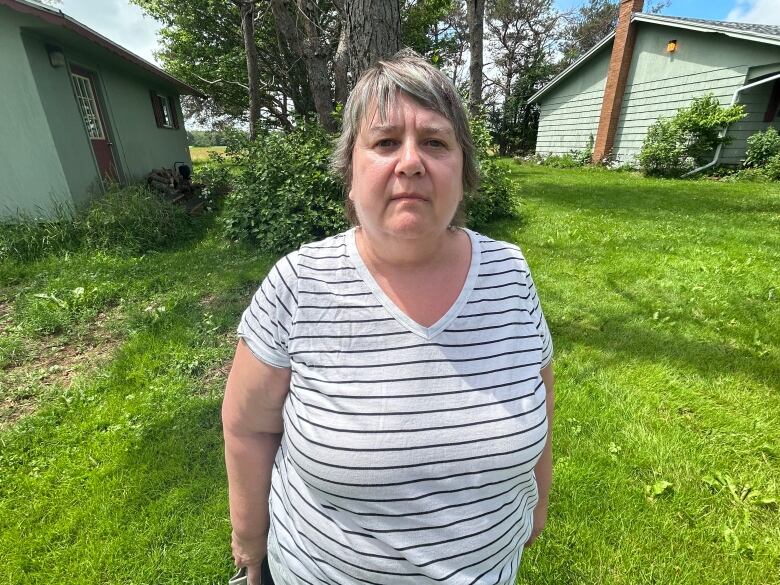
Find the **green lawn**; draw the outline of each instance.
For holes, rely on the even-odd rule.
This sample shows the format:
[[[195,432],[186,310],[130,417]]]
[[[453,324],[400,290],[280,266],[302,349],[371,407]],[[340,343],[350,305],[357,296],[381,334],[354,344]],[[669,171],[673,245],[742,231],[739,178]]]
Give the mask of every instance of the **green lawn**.
[[[554,486],[548,528],[536,545],[525,552],[518,584],[614,583],[777,584],[780,573],[780,230],[780,190],[777,186],[646,180],[630,174],[511,165],[522,201],[523,221],[499,222],[485,232],[521,244],[529,260],[555,337],[557,386]],[[25,264],[0,263],[0,583],[222,584],[230,571],[229,532],[219,421],[220,397],[239,313],[273,260],[262,251],[224,245],[206,223],[199,236],[168,251],[134,258],[78,253]]]

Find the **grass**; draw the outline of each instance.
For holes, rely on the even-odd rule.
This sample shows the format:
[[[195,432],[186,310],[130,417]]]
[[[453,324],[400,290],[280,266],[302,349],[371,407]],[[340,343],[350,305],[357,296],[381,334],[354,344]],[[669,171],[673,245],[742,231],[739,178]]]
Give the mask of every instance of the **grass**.
[[[222,154],[225,152],[226,147],[224,146],[198,147],[194,146],[190,146],[189,149],[191,158],[194,163],[203,161],[208,160],[209,153],[214,152]]]
[[[548,526],[537,544],[525,552],[517,583],[613,583],[776,584],[780,561],[780,481],[780,190],[763,185],[645,180],[631,174],[586,169],[564,170],[509,164],[523,201],[523,222],[496,222],[487,233],[521,243],[531,265],[556,342],[555,480]],[[78,585],[98,582],[136,584],[223,583],[230,572],[229,529],[219,421],[219,405],[239,314],[273,259],[263,251],[223,244],[206,218],[191,238],[143,256],[80,251],[23,262],[4,261],[0,270],[0,585],[19,585],[43,579]]]

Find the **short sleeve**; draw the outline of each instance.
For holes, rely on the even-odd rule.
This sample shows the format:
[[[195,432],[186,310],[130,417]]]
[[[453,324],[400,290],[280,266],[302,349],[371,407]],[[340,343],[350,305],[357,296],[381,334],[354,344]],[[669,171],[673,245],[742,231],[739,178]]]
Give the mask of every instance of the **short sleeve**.
[[[293,252],[279,260],[272,268],[254,295],[249,305],[243,313],[237,332],[257,358],[266,363],[275,367],[286,368],[290,366],[288,344],[297,306],[297,252]]]
[[[553,356],[553,343],[549,328],[546,321],[529,266],[525,261],[526,276],[525,275],[529,296],[528,300],[529,306],[529,311],[538,332],[542,345],[542,354],[541,369],[550,364]]]

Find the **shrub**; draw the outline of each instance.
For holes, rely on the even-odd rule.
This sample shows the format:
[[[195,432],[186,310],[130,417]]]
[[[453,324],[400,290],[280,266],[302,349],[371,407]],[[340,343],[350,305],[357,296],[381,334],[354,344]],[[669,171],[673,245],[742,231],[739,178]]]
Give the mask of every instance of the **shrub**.
[[[672,118],[658,120],[650,127],[637,160],[645,174],[661,176],[679,176],[699,165],[703,164],[719,143],[728,143],[728,139],[720,138],[720,129],[745,117],[744,106],[737,104],[724,109],[713,95],[706,95],[693,100],[689,107],[680,109]]]
[[[252,242],[275,254],[283,253],[310,241],[317,240],[345,229],[349,226],[344,214],[343,186],[329,173],[329,158],[332,151],[332,138],[318,124],[305,122],[290,133],[266,133],[253,140],[239,139],[227,149],[236,170],[231,178],[232,184],[231,192],[226,199],[220,219],[227,239]],[[488,220],[513,215],[514,209],[508,172],[493,153],[494,146],[484,121],[480,119],[471,122],[480,168],[481,181],[478,191],[465,195],[464,210],[467,225],[472,227],[484,225]]]
[[[771,157],[769,159],[764,167],[764,170],[769,179],[776,181],[780,181],[780,152]]]
[[[329,172],[329,157],[332,149],[330,136],[317,124],[304,122],[291,133],[271,132],[258,136],[254,141],[239,139],[228,148],[236,169],[231,192],[225,201],[221,221],[226,237],[234,241],[251,241],[276,254],[291,250],[306,242],[319,239],[346,229],[348,225],[343,212],[343,188]]]
[[[744,166],[750,168],[766,166],[772,158],[780,154],[780,135],[775,128],[769,127],[765,131],[756,133],[747,138],[747,144],[746,157],[744,161]]]
[[[489,131],[483,118],[473,118],[470,122],[470,127],[475,144],[480,170],[480,185],[476,192],[464,195],[464,212],[466,223],[469,227],[479,227],[494,219],[514,216],[516,212],[512,197],[512,184],[509,178],[509,173],[494,154],[496,150]]]

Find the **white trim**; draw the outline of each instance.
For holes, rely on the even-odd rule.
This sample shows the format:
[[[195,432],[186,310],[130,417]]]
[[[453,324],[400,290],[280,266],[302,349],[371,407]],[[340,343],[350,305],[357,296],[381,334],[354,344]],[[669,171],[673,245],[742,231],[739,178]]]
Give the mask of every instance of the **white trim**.
[[[666,17],[658,15],[642,13],[635,13],[631,19],[641,22],[645,22],[668,25],[669,26],[703,32],[719,33],[736,38],[780,46],[780,37],[764,34],[757,31],[744,31],[718,25],[719,24],[707,24],[696,22],[678,20],[672,17]]]

